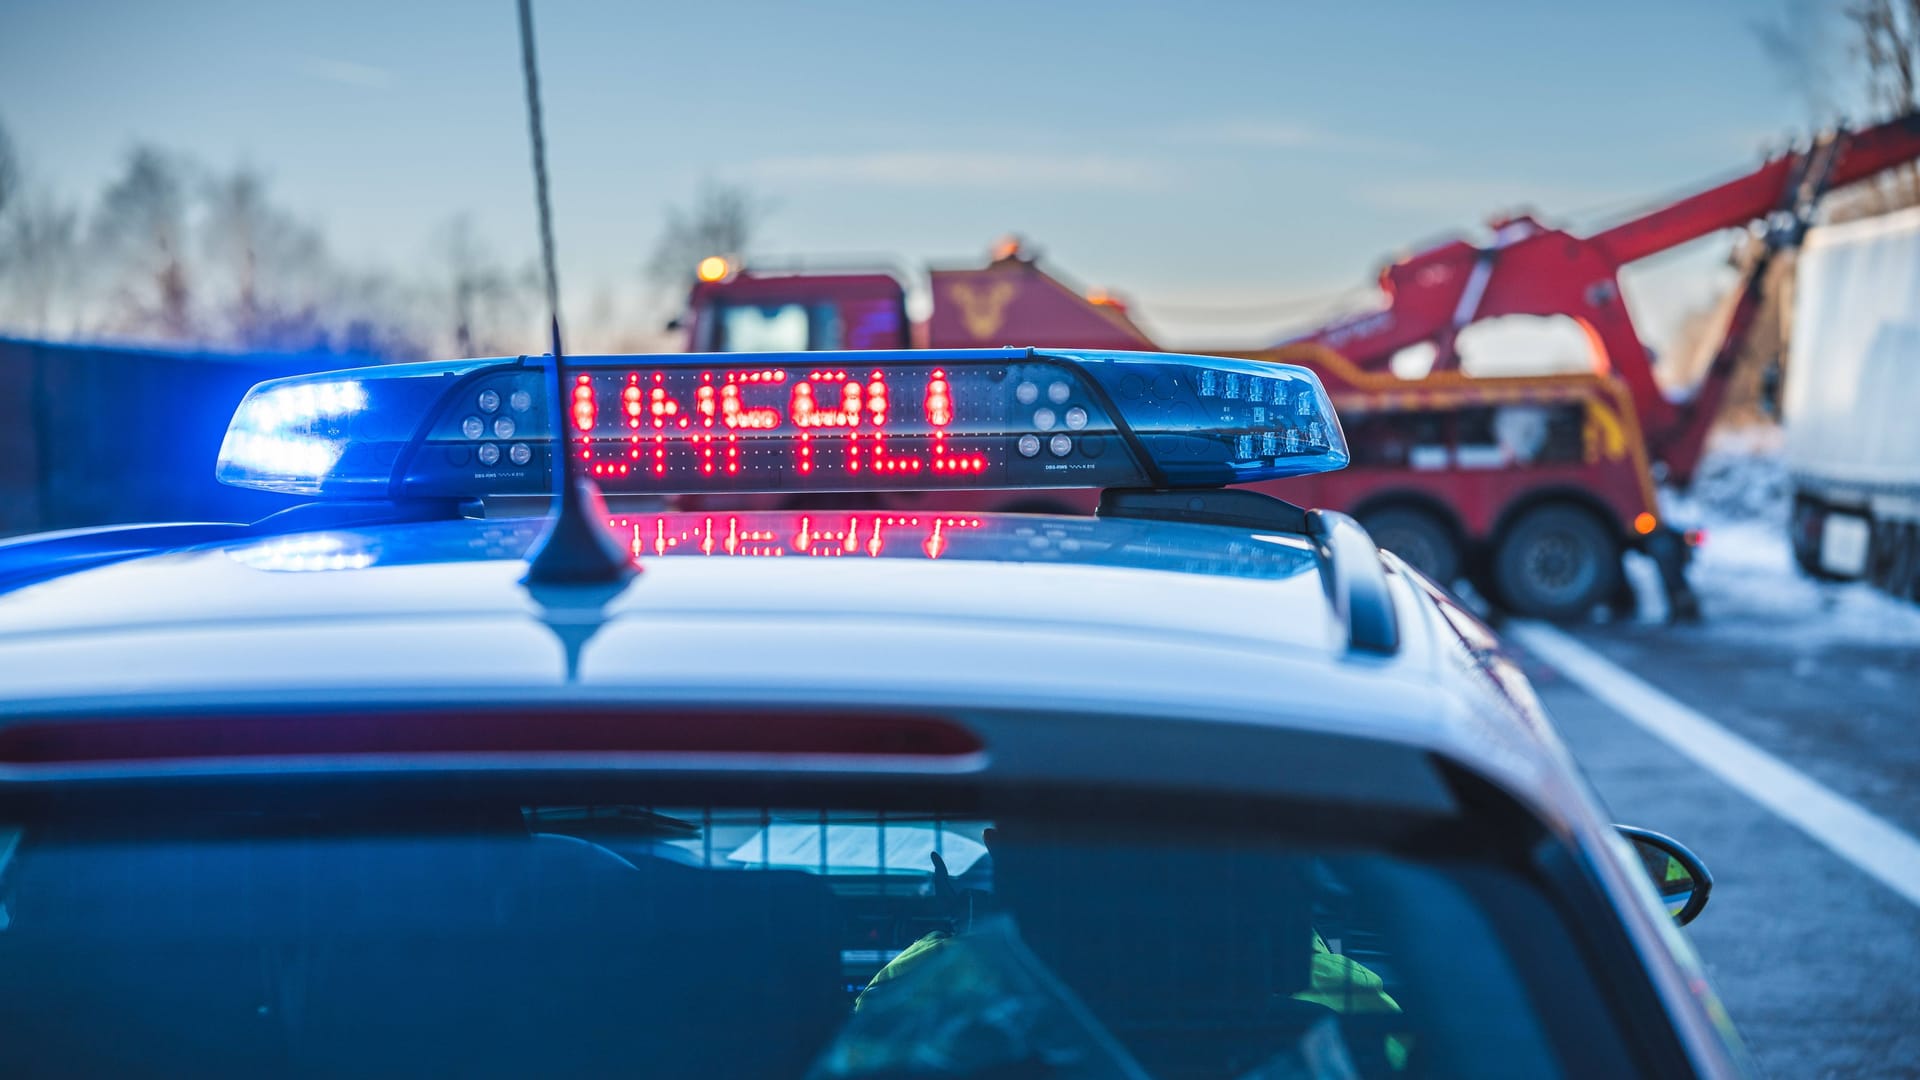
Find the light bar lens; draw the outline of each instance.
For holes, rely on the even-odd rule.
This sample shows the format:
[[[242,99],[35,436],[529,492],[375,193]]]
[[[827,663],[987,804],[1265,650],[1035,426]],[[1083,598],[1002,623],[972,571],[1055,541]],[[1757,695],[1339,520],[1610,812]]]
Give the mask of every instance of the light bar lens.
[[[1213,487],[1333,471],[1348,465],[1350,454],[1335,411],[1318,377],[1308,369],[1291,365],[1218,357],[1145,353],[1105,353],[1083,357],[1083,368],[1104,387],[1155,468],[1159,487]]]
[[[230,485],[308,495],[391,498],[396,464],[455,377],[499,361],[470,361],[406,365],[289,378],[260,383],[241,401],[223,441],[216,468],[217,479]]]
[[[366,393],[357,379],[278,386],[248,395],[234,417],[220,452],[220,468],[249,475],[297,482],[328,475],[346,450],[346,421],[366,407]]]
[[[1006,349],[992,352],[863,353],[595,358],[570,362],[560,412],[566,453],[609,494],[1069,487],[1214,486],[1324,471],[1346,464],[1346,445],[1325,391],[1306,369],[1254,361],[1155,354],[1040,355]],[[222,456],[222,480],[321,495],[379,486],[393,497],[470,497],[547,492],[556,448],[540,362],[485,361],[454,365],[414,365],[261,384],[242,405]]]

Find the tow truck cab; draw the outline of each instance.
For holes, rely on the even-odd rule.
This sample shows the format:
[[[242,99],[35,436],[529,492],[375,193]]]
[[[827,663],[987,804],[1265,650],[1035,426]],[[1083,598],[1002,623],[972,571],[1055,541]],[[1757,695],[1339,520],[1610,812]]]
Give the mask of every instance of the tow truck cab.
[[[689,352],[790,352],[842,350],[899,350],[913,345],[913,329],[906,310],[906,290],[898,279],[887,273],[781,273],[740,268],[717,256],[704,262],[689,297],[683,323]]]

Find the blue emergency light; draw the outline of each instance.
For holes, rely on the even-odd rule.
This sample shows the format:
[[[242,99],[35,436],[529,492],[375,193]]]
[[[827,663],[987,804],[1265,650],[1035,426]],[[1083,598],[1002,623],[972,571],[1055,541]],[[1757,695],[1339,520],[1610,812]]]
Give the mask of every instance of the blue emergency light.
[[[563,450],[609,494],[1027,488],[1198,488],[1253,482],[1339,469],[1350,460],[1339,422],[1319,378],[1303,367],[1248,360],[1171,354],[1004,349],[586,357],[566,362]],[[548,493],[556,443],[547,400],[550,357],[379,366],[262,382],[241,401],[220,450],[217,479],[236,486],[333,498],[433,499]]]

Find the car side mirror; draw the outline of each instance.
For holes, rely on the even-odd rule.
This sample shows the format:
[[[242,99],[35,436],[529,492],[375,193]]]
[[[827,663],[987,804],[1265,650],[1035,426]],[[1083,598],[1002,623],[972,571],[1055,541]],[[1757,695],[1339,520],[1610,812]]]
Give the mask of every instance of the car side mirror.
[[[1624,825],[1616,825],[1616,829],[1630,841],[1648,875],[1676,923],[1683,926],[1693,921],[1706,906],[1713,884],[1712,875],[1698,856],[1676,840],[1657,832]]]

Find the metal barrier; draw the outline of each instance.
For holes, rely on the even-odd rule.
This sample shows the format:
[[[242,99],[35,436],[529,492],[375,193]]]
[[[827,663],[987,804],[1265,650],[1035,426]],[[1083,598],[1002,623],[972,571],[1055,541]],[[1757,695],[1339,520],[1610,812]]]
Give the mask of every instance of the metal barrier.
[[[127,522],[253,520],[294,504],[295,498],[234,489],[214,482],[215,459],[231,412],[249,387],[263,379],[377,362],[363,355],[183,352],[125,347],[57,344],[0,339],[0,536]]]

